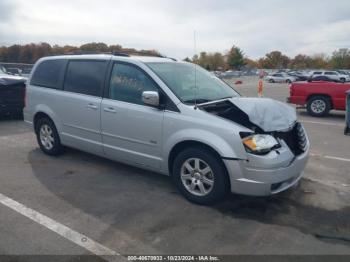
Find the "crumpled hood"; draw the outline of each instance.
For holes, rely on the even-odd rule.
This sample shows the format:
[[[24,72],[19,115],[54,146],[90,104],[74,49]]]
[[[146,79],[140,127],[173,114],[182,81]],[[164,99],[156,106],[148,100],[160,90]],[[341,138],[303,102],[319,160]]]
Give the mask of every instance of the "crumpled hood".
[[[229,99],[231,102],[246,114],[248,115],[250,121],[254,124],[258,126],[266,132],[279,131],[285,130],[291,127],[297,120],[296,111],[293,107],[278,101],[272,99],[266,98],[254,98],[237,97]]]

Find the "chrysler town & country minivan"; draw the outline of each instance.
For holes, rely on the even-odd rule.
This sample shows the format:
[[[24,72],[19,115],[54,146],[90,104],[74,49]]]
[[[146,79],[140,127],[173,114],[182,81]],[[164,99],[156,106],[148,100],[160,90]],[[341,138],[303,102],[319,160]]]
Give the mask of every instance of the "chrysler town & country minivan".
[[[224,197],[229,191],[240,194],[259,196],[264,196],[278,193],[296,185],[302,176],[308,157],[309,141],[303,126],[297,120],[295,109],[283,103],[266,98],[245,98],[224,82],[198,66],[190,63],[175,61],[169,58],[105,55],[74,55],[42,58],[36,64],[27,83],[26,96],[25,121],[33,124],[39,146],[43,152],[49,155],[59,155],[65,146],[74,148],[121,162],[171,176],[178,189],[188,200],[200,204],[210,204]]]

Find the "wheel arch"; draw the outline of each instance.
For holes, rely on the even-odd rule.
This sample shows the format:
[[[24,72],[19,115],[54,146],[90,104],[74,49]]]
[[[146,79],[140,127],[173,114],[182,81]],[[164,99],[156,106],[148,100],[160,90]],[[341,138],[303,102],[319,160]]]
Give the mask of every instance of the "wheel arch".
[[[34,116],[33,120],[34,130],[37,130],[37,123],[40,119],[47,118],[51,120],[52,120],[50,116],[47,114],[43,112],[39,111],[40,112],[37,112]]]
[[[54,124],[58,132],[60,133],[61,127],[55,116],[54,112],[52,112],[49,108],[45,108],[39,107],[34,114],[33,118],[33,122],[34,130],[36,130],[36,126],[37,122],[40,118],[45,118],[45,117],[50,119]]]
[[[187,148],[195,147],[198,148],[202,148],[206,150],[207,150],[213,154],[221,161],[222,161],[222,157],[217,150],[207,144],[204,143],[199,141],[193,140],[183,140],[185,141],[178,142],[171,150],[168,157],[168,171],[170,176],[172,173],[172,169],[174,161],[176,157],[179,153]],[[224,165],[224,166],[226,170],[226,166]]]

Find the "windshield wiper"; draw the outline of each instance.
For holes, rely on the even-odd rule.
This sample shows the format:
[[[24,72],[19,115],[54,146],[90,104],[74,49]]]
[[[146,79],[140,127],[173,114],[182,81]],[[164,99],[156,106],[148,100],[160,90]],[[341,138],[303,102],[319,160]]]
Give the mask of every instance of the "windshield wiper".
[[[191,104],[197,103],[201,104],[199,103],[205,103],[213,101],[208,99],[204,99],[198,98],[200,99],[193,99],[185,100],[184,103],[191,103]]]
[[[232,98],[235,96],[227,96],[229,97],[225,97],[212,100],[208,99],[198,98],[200,99],[195,99],[185,100],[184,103],[194,103],[192,104],[196,103],[199,104],[213,102],[221,100],[230,99],[228,98]]]
[[[233,98],[235,96],[227,96],[229,97],[224,97],[216,100],[221,100]]]

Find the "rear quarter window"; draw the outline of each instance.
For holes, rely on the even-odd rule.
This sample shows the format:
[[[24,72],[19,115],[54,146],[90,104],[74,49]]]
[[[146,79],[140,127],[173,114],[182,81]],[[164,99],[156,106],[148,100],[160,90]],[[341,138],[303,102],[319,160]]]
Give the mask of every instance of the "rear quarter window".
[[[63,59],[59,59],[57,60],[47,60],[40,63],[35,70],[31,79],[30,85],[31,84],[32,85],[50,88],[57,89],[62,89],[62,83],[65,69],[67,61]]]

